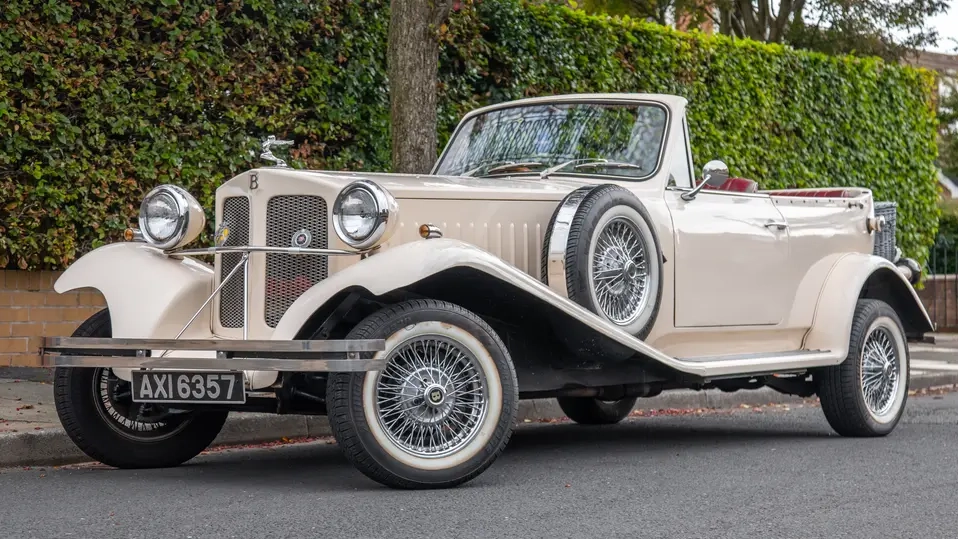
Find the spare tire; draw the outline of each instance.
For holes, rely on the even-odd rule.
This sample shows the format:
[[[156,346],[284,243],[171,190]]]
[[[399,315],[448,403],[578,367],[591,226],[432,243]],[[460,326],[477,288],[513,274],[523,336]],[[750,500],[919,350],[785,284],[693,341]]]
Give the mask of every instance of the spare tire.
[[[580,188],[568,195],[557,208],[546,231],[542,254],[542,280],[555,291],[640,339],[647,337],[655,322],[662,297],[663,275],[661,249],[647,209],[633,193],[619,186],[607,184]]]

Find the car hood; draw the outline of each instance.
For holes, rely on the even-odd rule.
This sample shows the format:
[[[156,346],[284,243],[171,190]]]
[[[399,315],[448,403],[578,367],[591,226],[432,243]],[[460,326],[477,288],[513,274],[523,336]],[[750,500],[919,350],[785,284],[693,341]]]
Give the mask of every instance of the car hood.
[[[557,201],[573,190],[590,182],[567,177],[542,180],[536,174],[504,177],[481,178],[404,174],[321,171],[292,171],[283,175],[294,175],[306,180],[341,187],[355,180],[364,179],[375,182],[388,190],[398,199],[477,199],[500,200],[530,200]]]

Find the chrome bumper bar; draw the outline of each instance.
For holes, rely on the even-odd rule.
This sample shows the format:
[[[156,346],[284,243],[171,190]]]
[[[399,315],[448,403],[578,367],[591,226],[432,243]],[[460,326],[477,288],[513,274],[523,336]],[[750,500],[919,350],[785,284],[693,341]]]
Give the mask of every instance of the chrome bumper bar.
[[[42,365],[46,367],[102,367],[106,368],[212,370],[234,371],[239,370],[312,372],[361,372],[381,370],[385,365],[385,359],[373,359],[374,354],[385,350],[385,340],[301,340],[283,341],[261,340],[175,339],[144,339],[47,337],[41,351]],[[173,352],[215,352],[215,357],[169,357],[166,353]],[[152,355],[161,350],[163,355]]]

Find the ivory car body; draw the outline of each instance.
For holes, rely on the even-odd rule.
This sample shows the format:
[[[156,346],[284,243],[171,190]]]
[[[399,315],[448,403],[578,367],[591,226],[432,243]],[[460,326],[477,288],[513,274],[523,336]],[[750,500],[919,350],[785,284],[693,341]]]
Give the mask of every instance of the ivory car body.
[[[132,242],[108,245],[79,258],[56,283],[57,292],[93,287],[103,293],[109,308],[68,337],[47,338],[44,359],[67,389],[57,408],[78,445],[94,458],[117,466],[166,465],[189,459],[213,439],[228,410],[327,414],[347,455],[367,476],[394,487],[428,487],[456,485],[482,472],[506,444],[519,398],[557,397],[570,418],[582,423],[610,423],[624,419],[638,398],[678,388],[737,390],[768,386],[787,393],[821,396],[828,421],[843,435],[883,435],[895,427],[907,397],[908,359],[906,341],[934,329],[911,284],[918,280],[918,265],[887,249],[894,236],[866,188],[763,191],[755,181],[729,177],[727,168],[716,160],[694,173],[685,99],[670,95],[604,94],[533,98],[485,107],[466,115],[430,175],[293,170],[271,155],[269,140],[263,156],[279,163],[245,172],[218,186],[215,205],[216,246],[189,248],[203,226],[203,212],[194,199],[177,187],[163,186],[147,195]],[[111,452],[97,438],[152,445],[157,454],[134,459]],[[89,384],[108,407],[80,395]]]

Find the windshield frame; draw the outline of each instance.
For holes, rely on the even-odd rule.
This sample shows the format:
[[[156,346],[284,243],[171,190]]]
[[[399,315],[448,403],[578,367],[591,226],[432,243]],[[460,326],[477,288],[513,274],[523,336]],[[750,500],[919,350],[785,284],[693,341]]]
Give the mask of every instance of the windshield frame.
[[[578,99],[574,97],[563,97],[565,98],[545,99],[529,98],[516,101],[508,101],[483,107],[469,112],[460,120],[430,172],[431,175],[438,175],[439,167],[447,157],[453,143],[470,120],[477,116],[506,109],[528,107],[546,104],[620,105],[627,104],[658,107],[665,112],[664,126],[655,169],[643,177],[634,177],[612,174],[604,174],[596,172],[557,171],[550,176],[568,175],[592,177],[627,182],[645,182],[655,177],[662,171],[672,130],[672,109],[667,103],[650,99],[630,98],[598,98]],[[493,178],[534,175],[538,178],[540,170],[524,172],[511,172],[481,176],[475,178]]]

